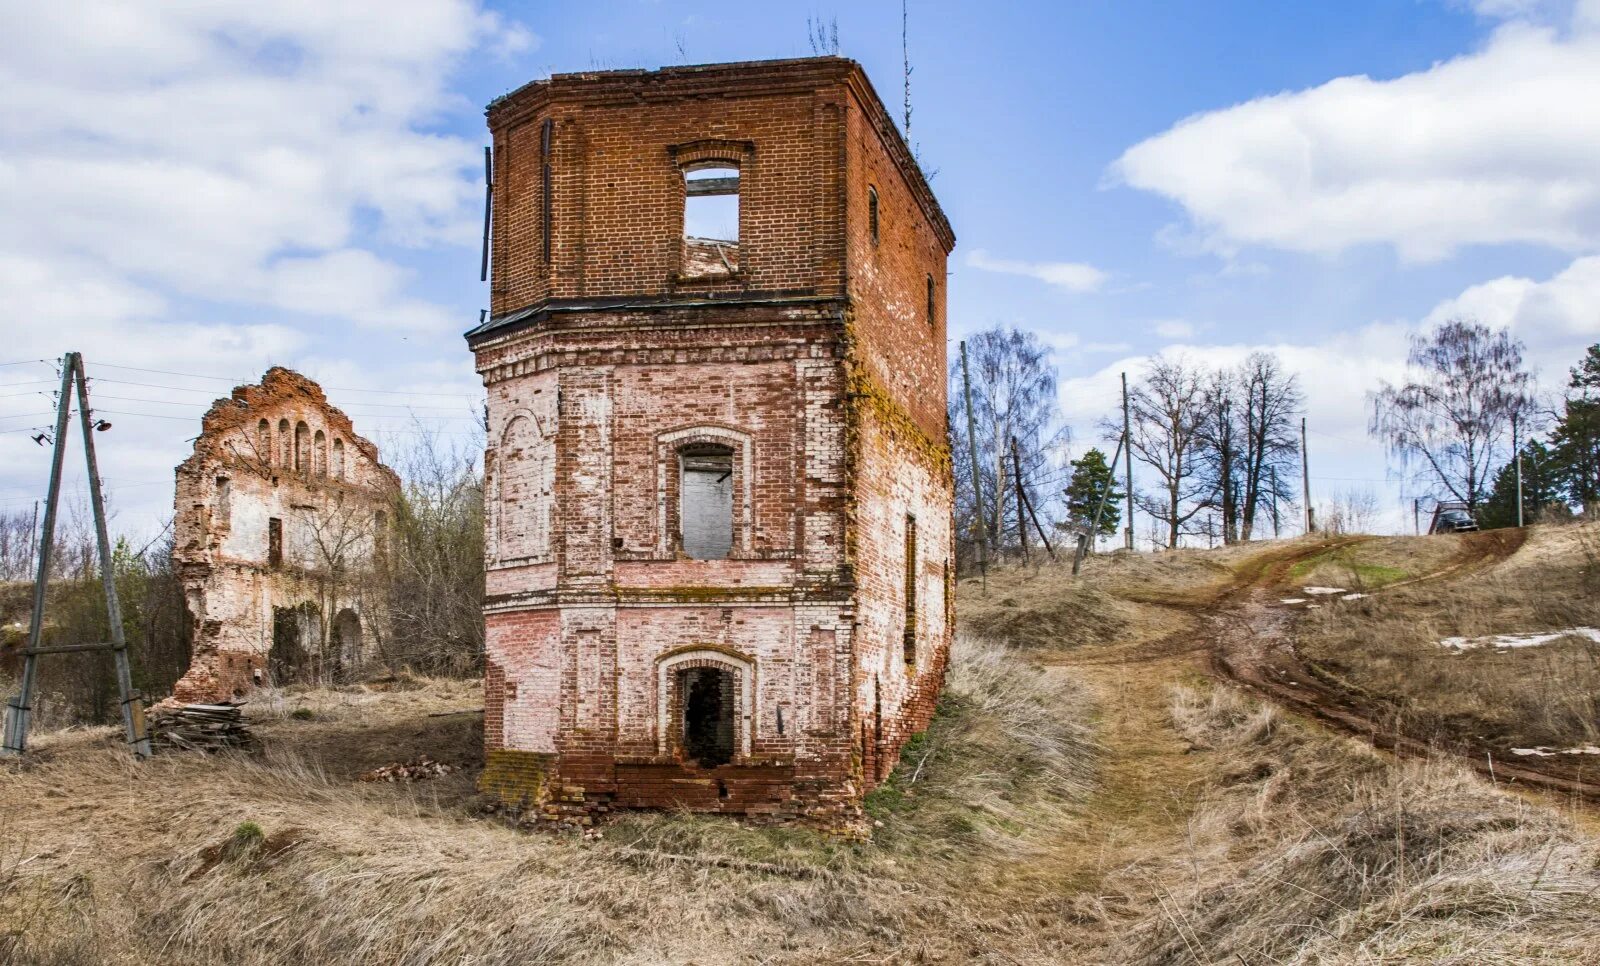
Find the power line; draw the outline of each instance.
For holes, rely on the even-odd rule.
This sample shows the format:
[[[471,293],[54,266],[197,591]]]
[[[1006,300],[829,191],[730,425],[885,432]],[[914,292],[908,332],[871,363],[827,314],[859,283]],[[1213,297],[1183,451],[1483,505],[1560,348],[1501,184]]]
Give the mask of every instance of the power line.
[[[96,395],[95,399],[112,399],[137,402],[145,404],[156,404],[174,406],[206,406],[205,402],[186,400],[167,400],[142,397],[129,397],[102,393]],[[447,412],[460,412],[460,407],[415,407],[369,403],[359,403],[364,406],[409,410],[417,408]],[[355,412],[351,411],[346,414],[367,419],[408,418],[397,414]],[[474,417],[463,415],[454,417],[436,416],[417,416],[423,419],[474,419]],[[126,385],[138,385],[153,388],[180,388],[178,387],[159,387],[136,383],[119,383]],[[105,382],[117,382],[114,380],[98,380]]]
[[[130,371],[145,372],[211,380],[243,385],[248,384],[248,380],[242,380],[205,374],[124,366],[101,362],[94,362],[96,366],[106,367]],[[348,387],[325,386],[324,389],[342,392],[356,392],[408,396],[431,396],[451,398],[477,399],[474,395],[459,393],[435,393],[404,390],[382,390]]]

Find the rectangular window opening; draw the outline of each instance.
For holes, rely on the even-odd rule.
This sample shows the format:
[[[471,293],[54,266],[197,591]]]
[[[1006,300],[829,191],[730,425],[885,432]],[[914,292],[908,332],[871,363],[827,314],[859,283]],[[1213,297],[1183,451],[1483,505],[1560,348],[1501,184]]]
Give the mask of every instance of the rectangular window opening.
[[[724,559],[729,556],[732,544],[733,487],[733,451],[724,445],[688,448],[680,452],[680,500],[682,547],[685,554],[692,559]]]
[[[739,268],[740,218],[740,172],[736,167],[718,166],[697,168],[685,172],[684,247],[684,275],[734,274]]]
[[[268,565],[275,568],[283,565],[283,533],[282,522],[280,518],[273,517],[268,519]]]

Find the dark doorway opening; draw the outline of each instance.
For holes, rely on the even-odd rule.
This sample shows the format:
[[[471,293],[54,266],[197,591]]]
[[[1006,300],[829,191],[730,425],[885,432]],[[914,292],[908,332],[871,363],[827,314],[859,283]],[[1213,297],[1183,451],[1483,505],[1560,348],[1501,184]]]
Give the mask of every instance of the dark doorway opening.
[[[716,668],[698,667],[678,671],[678,682],[682,703],[682,745],[685,757],[701,767],[714,767],[727,764],[733,760],[736,742],[735,715],[735,684],[732,672]]]
[[[332,626],[333,649],[336,666],[335,671],[341,679],[345,679],[360,666],[362,659],[362,634],[359,618],[352,609],[347,608],[338,612]]]
[[[268,657],[268,669],[275,685],[310,682],[314,679],[316,658],[320,651],[321,635],[321,615],[316,605],[308,602],[297,607],[273,608],[273,640]]]

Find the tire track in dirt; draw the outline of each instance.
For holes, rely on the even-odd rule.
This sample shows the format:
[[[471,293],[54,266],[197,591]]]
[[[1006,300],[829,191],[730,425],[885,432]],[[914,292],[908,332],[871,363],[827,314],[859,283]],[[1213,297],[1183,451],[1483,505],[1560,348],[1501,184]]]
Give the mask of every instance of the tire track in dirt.
[[[1293,649],[1291,627],[1293,612],[1268,604],[1272,590],[1282,585],[1293,564],[1357,540],[1297,550],[1254,569],[1254,578],[1243,581],[1223,596],[1203,617],[1208,625],[1196,650],[1208,651],[1207,669],[1218,679],[1239,685],[1259,696],[1400,756],[1423,758],[1450,755],[1497,784],[1519,784],[1574,797],[1590,805],[1600,805],[1600,784],[1551,774],[1527,765],[1491,759],[1488,748],[1461,742],[1424,741],[1382,721],[1382,710],[1369,707],[1357,696],[1317,678]],[[1526,534],[1522,531],[1500,531],[1472,541],[1458,560],[1435,572],[1391,586],[1401,586],[1487,568],[1509,557],[1523,544]]]

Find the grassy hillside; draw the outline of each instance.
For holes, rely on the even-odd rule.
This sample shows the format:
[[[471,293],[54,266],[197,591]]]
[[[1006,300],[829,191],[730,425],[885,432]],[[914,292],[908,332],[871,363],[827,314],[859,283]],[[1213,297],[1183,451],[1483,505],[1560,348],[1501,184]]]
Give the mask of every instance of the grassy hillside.
[[[404,678],[360,687],[263,693],[249,709],[264,750],[257,756],[168,755],[134,767],[108,728],[41,735],[29,761],[0,768],[0,961],[24,963],[994,962],[1157,963],[1581,962],[1599,942],[1600,861],[1588,813],[1569,802],[1515,796],[1448,762],[1398,762],[1214,681],[1207,644],[1250,588],[1335,550],[1307,543],[1161,555],[1095,557],[1076,583],[1065,568],[1007,569],[961,585],[962,634],[936,721],[908,750],[897,774],[868,800],[875,834],[863,843],[732,820],[668,814],[624,816],[588,836],[558,836],[515,827],[485,809],[473,790],[481,733],[478,707],[476,683]],[[1400,544],[1312,564],[1293,579],[1330,579],[1316,568],[1354,564],[1426,571]],[[361,781],[371,769],[424,756],[453,767],[446,775],[409,784]],[[1542,572],[1537,557],[1520,553],[1502,566]],[[1299,614],[1302,628],[1319,627],[1319,611]]]

